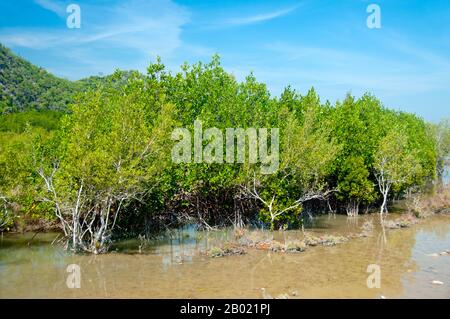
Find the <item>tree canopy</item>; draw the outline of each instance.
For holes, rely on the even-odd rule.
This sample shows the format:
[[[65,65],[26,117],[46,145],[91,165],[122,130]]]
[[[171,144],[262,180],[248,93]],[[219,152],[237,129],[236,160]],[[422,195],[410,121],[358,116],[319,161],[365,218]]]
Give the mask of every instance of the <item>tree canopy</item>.
[[[42,216],[57,219],[69,239],[69,247],[95,252],[105,251],[114,235],[120,232],[113,227],[119,223],[121,231],[133,229],[139,232],[156,220],[167,223],[196,221],[204,226],[255,223],[274,228],[300,226],[305,212],[323,212],[327,209],[356,216],[362,206],[366,208],[381,206],[384,212],[389,198],[403,196],[409,192],[422,190],[436,178],[436,168],[440,173],[448,158],[448,124],[430,125],[417,116],[388,109],[373,95],[366,94],[359,98],[349,95],[334,105],[321,100],[313,87],[304,96],[288,86],[279,97],[271,96],[270,91],[251,74],[240,82],[222,68],[219,57],[215,55],[209,63],[184,64],[178,73],[169,72],[159,59],[148,67],[146,75],[136,72],[118,72],[103,79],[93,78],[79,90],[63,89],[70,97],[65,113],[32,111],[19,114],[7,114],[0,117],[0,194],[11,211],[11,203],[18,202],[21,213],[30,211],[28,203],[40,203]],[[227,128],[240,129],[247,134],[243,141],[247,154],[244,161],[206,161],[174,162],[171,151],[178,137],[173,134],[175,128],[184,128],[194,133],[194,123],[201,123],[204,130],[212,128],[226,136]],[[276,170],[268,174],[261,170],[264,162],[248,160],[252,128],[266,149],[277,154]],[[22,101],[23,109],[54,109],[51,104],[38,99],[43,107],[37,107],[10,90],[9,85],[3,85],[3,99],[11,108],[11,101]],[[200,141],[203,154],[214,141],[211,136]],[[22,74],[27,66],[24,62],[15,70]],[[270,138],[274,132],[279,132],[279,141]],[[195,154],[193,146],[188,157],[193,159]],[[215,150],[226,150],[220,144]]]

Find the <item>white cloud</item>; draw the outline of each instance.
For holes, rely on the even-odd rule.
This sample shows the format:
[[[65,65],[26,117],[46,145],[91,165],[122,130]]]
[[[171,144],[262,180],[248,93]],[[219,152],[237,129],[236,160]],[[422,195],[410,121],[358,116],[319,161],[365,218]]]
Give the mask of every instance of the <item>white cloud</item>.
[[[17,47],[29,48],[34,49],[42,49],[48,47],[48,44],[54,42],[58,39],[56,35],[45,34],[45,31],[27,31],[20,29],[5,29],[0,30],[0,42],[5,45],[12,48]]]
[[[264,67],[259,68],[261,77],[270,82],[278,82],[283,81],[287,78],[295,82],[291,84],[304,83],[329,88],[351,88],[357,90],[379,92],[386,95],[405,94],[412,91],[418,93],[432,92],[446,88],[450,83],[450,68],[447,59],[432,52],[401,45],[397,41],[396,45],[386,45],[384,50],[396,50],[398,54],[380,54],[376,51],[371,54],[365,53],[354,50],[328,47],[319,47],[296,45],[281,42],[263,46],[264,49],[276,53],[277,59],[283,62],[289,61],[290,68],[283,68],[278,66],[273,69],[267,68],[263,62],[259,63]],[[423,60],[430,62],[424,65]],[[405,59],[412,57],[412,61]]]
[[[60,1],[48,0],[34,0],[34,2],[40,6],[45,9],[53,12],[59,16],[63,17],[65,15],[66,11],[66,6],[62,3]]]
[[[295,7],[286,8],[270,12],[253,15],[249,16],[241,17],[230,18],[223,21],[222,26],[239,26],[253,24],[266,21],[272,20],[286,15],[296,10],[299,6],[293,6]]]
[[[133,61],[149,60],[156,55],[167,56],[174,52],[182,46],[181,34],[183,26],[189,21],[189,12],[183,7],[176,4],[169,0],[127,0],[111,4],[105,1],[101,5],[78,1],[81,9],[81,29],[68,29],[64,18],[59,27],[45,28],[5,28],[0,30],[0,42],[11,48],[25,48],[43,50],[50,55],[57,56],[61,59],[70,59],[69,65],[77,65],[81,73],[89,74],[92,69],[92,64],[104,65],[105,60],[120,68],[133,67]],[[65,16],[65,1],[35,0],[40,5],[46,9],[59,14],[62,7]],[[83,52],[74,56],[73,52]],[[109,69],[101,71],[106,72],[113,71]],[[60,73],[68,73],[61,69]],[[79,77],[75,74],[73,78]]]

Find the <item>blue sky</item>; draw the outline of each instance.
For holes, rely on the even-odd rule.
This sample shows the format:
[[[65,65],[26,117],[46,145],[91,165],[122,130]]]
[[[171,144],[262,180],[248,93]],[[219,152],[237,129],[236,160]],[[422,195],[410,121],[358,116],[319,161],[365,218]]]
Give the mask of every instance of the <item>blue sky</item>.
[[[421,1],[415,0],[365,1],[351,0],[262,1],[138,0],[105,1],[16,0],[0,2],[0,42],[25,58],[59,76],[71,79],[77,79],[91,75],[111,73],[115,68],[143,70],[159,54],[168,68],[175,71],[184,62],[208,61],[213,53],[221,55],[223,66],[240,80],[253,71],[258,80],[266,83],[273,95],[279,95],[287,84],[304,93],[313,85],[323,100],[342,100],[347,92],[359,96],[367,91],[379,97],[387,107],[413,112],[433,122],[450,115],[450,0]],[[73,2],[81,7],[81,29],[68,29],[66,7]],[[372,3],[379,4],[381,11],[381,29],[368,29],[366,7]]]

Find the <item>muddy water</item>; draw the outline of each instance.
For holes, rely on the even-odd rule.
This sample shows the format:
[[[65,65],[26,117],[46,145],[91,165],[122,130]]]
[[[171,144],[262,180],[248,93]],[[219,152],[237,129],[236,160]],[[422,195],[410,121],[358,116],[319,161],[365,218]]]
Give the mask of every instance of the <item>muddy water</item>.
[[[280,294],[291,294],[291,298],[378,298],[382,295],[388,298],[450,298],[450,254],[436,257],[430,255],[450,249],[450,216],[434,216],[410,228],[384,231],[378,225],[378,215],[350,219],[344,216],[325,216],[316,218],[308,232],[316,235],[325,234],[347,235],[360,232],[363,221],[373,220],[375,226],[371,237],[353,239],[346,243],[331,247],[309,247],[305,252],[285,254],[251,249],[246,255],[211,258],[203,254],[208,248],[232,237],[232,231],[198,232],[191,228],[176,232],[159,240],[144,244],[140,241],[125,241],[116,245],[112,253],[100,256],[72,255],[50,244],[57,234],[39,234],[31,241],[32,234],[4,236],[0,241],[0,298],[18,297],[105,298],[115,297],[122,298],[134,297],[143,298],[262,298],[261,287],[274,297]],[[81,289],[69,289],[66,284],[67,273],[66,269],[69,264],[78,264],[81,268]],[[367,288],[368,264],[379,264],[381,272],[381,288]],[[292,239],[302,236],[300,231],[287,231],[274,234],[277,240]],[[433,280],[442,281],[443,285],[431,284]]]

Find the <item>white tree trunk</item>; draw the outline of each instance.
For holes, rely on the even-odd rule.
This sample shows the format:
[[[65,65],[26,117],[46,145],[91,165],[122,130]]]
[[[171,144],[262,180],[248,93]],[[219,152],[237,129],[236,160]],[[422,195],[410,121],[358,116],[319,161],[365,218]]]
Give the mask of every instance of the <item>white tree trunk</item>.
[[[388,213],[387,204],[388,195],[390,186],[388,185],[386,185],[383,190],[382,193],[383,197],[383,201],[380,210],[380,214],[387,213]]]

